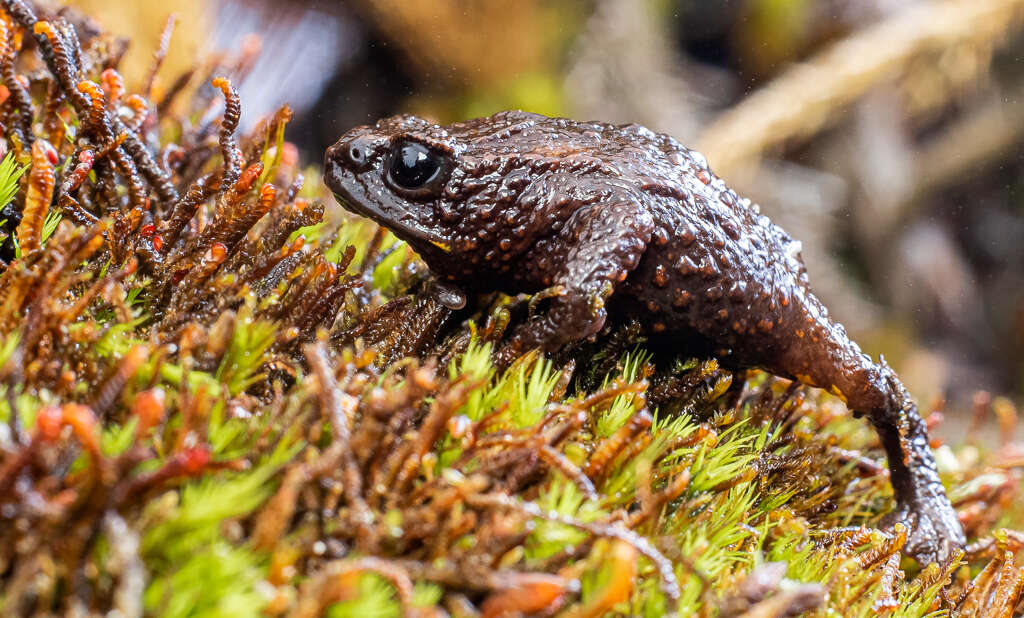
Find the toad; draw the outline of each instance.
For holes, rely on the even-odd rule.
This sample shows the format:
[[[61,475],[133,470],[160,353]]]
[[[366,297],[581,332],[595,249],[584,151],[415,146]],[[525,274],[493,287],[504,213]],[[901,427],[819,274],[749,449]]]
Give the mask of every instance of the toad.
[[[462,290],[538,294],[548,306],[512,331],[499,354],[508,359],[535,347],[550,353],[595,335],[609,322],[627,317],[639,320],[651,336],[686,353],[711,353],[735,367],[756,367],[831,391],[874,425],[886,453],[897,506],[883,523],[904,522],[910,531],[904,550],[922,562],[942,560],[965,542],[962,528],[940,481],[925,425],[900,379],[882,359],[876,363],[863,352],[810,289],[799,243],[713,174],[702,155],[642,126],[584,122],[520,112],[507,112],[442,127],[411,115],[397,116],[349,131],[325,153],[325,181],[345,207],[382,224],[408,243],[447,286],[442,301],[455,308],[465,302]]]

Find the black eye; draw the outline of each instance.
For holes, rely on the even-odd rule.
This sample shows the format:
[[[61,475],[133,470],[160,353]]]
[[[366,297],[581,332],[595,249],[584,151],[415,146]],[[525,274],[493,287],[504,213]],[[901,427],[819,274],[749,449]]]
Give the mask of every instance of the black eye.
[[[389,178],[396,186],[409,190],[420,189],[439,176],[442,165],[442,157],[421,144],[413,142],[405,142],[397,145],[393,152],[389,172]]]

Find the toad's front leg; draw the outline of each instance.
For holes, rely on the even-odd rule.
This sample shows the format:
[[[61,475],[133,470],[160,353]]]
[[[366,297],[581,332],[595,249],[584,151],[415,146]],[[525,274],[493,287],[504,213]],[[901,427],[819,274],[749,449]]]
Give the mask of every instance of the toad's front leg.
[[[537,243],[521,264],[521,276],[530,278],[534,284],[544,288],[544,294],[550,299],[546,310],[518,327],[498,355],[499,362],[508,363],[522,353],[536,347],[550,353],[567,344],[585,339],[600,331],[607,316],[605,302],[615,289],[637,265],[646,248],[654,226],[651,216],[638,202],[628,198],[621,198],[581,208],[570,217],[559,233]]]

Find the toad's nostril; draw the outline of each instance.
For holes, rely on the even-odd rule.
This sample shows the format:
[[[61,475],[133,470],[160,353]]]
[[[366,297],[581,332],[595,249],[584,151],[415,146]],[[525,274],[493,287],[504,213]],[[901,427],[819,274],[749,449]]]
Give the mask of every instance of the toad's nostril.
[[[369,137],[365,136],[358,136],[348,142],[347,147],[344,152],[351,166],[357,169],[363,168],[369,164],[369,161],[374,151],[374,146],[372,141]]]

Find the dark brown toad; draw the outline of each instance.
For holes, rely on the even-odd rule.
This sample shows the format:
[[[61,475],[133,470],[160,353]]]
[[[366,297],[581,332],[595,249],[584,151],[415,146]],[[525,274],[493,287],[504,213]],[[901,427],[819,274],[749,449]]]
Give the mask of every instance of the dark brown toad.
[[[898,507],[886,523],[905,522],[911,530],[905,551],[923,561],[944,559],[966,539],[937,474],[925,426],[903,384],[885,362],[873,363],[810,291],[799,244],[711,172],[703,156],[641,126],[576,121],[520,112],[506,112],[442,127],[412,116],[398,116],[350,131],[326,152],[324,179],[345,206],[380,223],[411,244],[437,276],[464,290],[540,293],[548,297],[548,309],[515,330],[501,353],[508,357],[538,346],[548,352],[598,333],[608,319],[638,318],[650,332],[688,352],[711,352],[738,366],[757,366],[833,392],[871,420],[886,450]]]

